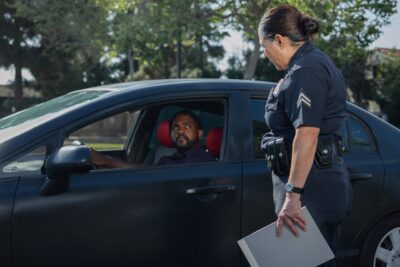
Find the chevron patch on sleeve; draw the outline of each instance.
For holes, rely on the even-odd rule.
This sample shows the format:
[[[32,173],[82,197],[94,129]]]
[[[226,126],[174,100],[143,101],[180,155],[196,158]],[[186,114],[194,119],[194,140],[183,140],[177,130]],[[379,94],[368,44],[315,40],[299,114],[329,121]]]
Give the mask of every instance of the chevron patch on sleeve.
[[[305,92],[300,92],[297,103],[297,107],[299,107],[303,104],[307,106],[309,108],[311,108],[311,99],[307,96],[303,93]]]

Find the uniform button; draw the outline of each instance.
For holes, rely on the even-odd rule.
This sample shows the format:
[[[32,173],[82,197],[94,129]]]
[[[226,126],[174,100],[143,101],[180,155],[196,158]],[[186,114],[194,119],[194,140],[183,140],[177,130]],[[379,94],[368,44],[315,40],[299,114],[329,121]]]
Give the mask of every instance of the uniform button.
[[[277,155],[279,155],[279,157],[281,157],[282,159],[283,155],[281,152]]]
[[[274,160],[274,155],[271,155],[270,158],[272,160]]]
[[[323,149],[322,153],[324,154],[328,154],[329,150],[328,152],[328,149]]]

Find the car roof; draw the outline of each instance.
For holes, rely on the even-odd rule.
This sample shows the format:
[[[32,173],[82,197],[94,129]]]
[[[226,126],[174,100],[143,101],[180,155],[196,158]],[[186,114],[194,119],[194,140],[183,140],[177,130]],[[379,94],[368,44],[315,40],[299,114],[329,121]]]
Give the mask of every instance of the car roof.
[[[203,88],[205,89],[211,87],[223,87],[227,90],[263,90],[268,89],[276,83],[272,82],[249,80],[223,79],[195,78],[197,79],[168,79],[150,80],[138,81],[119,83],[107,85],[98,86],[80,90],[78,91],[97,90],[102,90],[118,92],[128,91],[135,90],[139,90],[147,88],[156,86],[160,88],[165,87],[181,86],[190,85],[198,85],[202,87],[189,87],[185,90],[198,90]]]
[[[138,81],[119,83],[114,84],[104,85],[93,87],[86,89],[87,90],[97,89],[114,90],[138,89],[155,85],[166,85],[189,84],[193,84],[222,85],[232,85],[236,88],[237,86],[241,86],[245,89],[262,89],[269,85],[274,85],[274,82],[247,80],[225,79],[208,79],[197,78],[195,79],[168,79],[152,80]]]

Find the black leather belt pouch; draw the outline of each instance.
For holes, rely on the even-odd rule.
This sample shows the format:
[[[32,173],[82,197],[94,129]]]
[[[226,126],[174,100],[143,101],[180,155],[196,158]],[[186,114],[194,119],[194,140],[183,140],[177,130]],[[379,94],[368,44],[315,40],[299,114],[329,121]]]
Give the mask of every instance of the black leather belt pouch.
[[[334,137],[335,136],[331,135],[323,136],[323,135],[318,137],[318,142],[316,150],[315,159],[315,163],[318,168],[326,168],[331,166],[332,165],[333,157],[333,153]]]
[[[290,145],[286,139],[282,137],[272,138],[265,142],[263,147],[266,154],[266,158],[268,162],[269,167],[273,170],[276,175],[281,176],[288,176],[290,171]]]
[[[290,146],[288,142],[289,141],[282,137],[275,139],[275,146],[277,159],[279,171],[280,175],[284,176],[288,176],[290,171],[290,157],[291,153]]]
[[[274,138],[272,139],[271,139],[267,142],[265,147],[266,157],[269,167],[273,169],[275,173],[279,170],[275,155],[276,154],[275,147],[275,138]]]

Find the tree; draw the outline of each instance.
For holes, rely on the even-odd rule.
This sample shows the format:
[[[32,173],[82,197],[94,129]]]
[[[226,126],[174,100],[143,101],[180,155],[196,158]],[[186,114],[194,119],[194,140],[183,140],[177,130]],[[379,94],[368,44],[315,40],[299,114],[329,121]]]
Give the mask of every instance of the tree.
[[[85,1],[39,0],[32,1],[24,0],[15,0],[13,7],[17,16],[25,19],[31,22],[34,26],[34,43],[37,53],[29,62],[26,66],[30,69],[37,83],[38,89],[42,90],[44,96],[50,97],[61,94],[74,89],[79,89],[84,82],[84,75],[100,62],[100,58],[103,52],[103,47],[106,46],[108,25],[107,22],[107,11],[98,6],[95,0],[90,0]]]
[[[37,34],[34,27],[34,22],[26,18],[17,15],[16,9],[14,6],[14,1],[8,0],[4,0],[0,2],[0,65],[8,68],[13,66],[15,70],[14,93],[16,108],[21,109],[20,105],[23,94],[22,67],[28,67],[30,62],[38,55],[37,40]]]
[[[260,46],[258,38],[258,24],[260,19],[264,13],[267,8],[280,3],[277,1],[253,0],[246,1],[238,0],[229,0],[226,5],[229,11],[231,9],[231,15],[230,13],[231,21],[236,29],[244,33],[244,38],[253,45],[254,48],[252,52],[246,57],[246,61],[243,75],[243,79],[249,79],[253,78],[254,74],[260,54]]]
[[[246,65],[244,73],[244,79],[249,79],[253,77],[260,54],[260,47],[258,43],[258,36],[257,29],[260,18],[267,9],[279,4],[288,3],[293,5],[300,9],[304,13],[309,14],[316,18],[321,22],[322,30],[320,37],[317,41],[318,45],[325,51],[341,66],[349,63],[353,57],[354,53],[359,53],[359,50],[365,50],[372,42],[378,38],[381,32],[381,27],[389,22],[389,17],[396,12],[397,0],[369,1],[347,0],[340,1],[322,0],[324,1],[302,0],[276,1],[251,0],[247,1],[237,0],[230,0],[227,5],[232,11],[232,21],[238,30],[243,31],[246,39],[254,45],[254,49],[252,53],[246,60]]]
[[[390,122],[398,127],[400,127],[400,80],[399,81],[400,73],[400,61],[398,56],[393,51],[393,54],[386,57],[385,61],[381,64],[376,66],[374,71],[375,81],[375,90],[371,92],[373,92],[373,98],[379,103],[381,107],[383,112],[387,114]]]
[[[112,36],[115,42],[114,50],[116,54],[133,54],[140,67],[135,66],[135,70],[139,69],[135,78],[160,78],[181,77],[211,75],[217,75],[216,68],[210,59],[214,58],[222,58],[224,50],[217,43],[224,35],[218,28],[222,11],[217,1],[166,0],[161,2],[152,0],[144,1],[125,1],[116,5],[114,1],[104,0],[98,0],[103,5],[108,5],[112,14]]]

